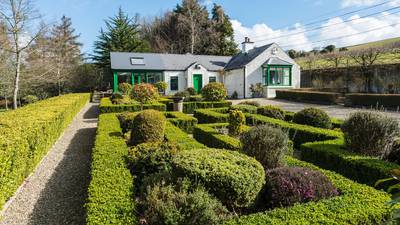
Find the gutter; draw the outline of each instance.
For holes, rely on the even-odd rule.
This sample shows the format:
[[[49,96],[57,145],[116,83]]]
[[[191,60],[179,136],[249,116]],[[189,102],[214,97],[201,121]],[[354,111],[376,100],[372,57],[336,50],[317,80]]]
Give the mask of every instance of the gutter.
[[[242,88],[244,88],[243,92],[244,90],[243,95],[244,93],[244,99],[246,99],[246,76],[247,70],[245,65],[243,68],[244,72],[243,75],[244,73],[243,80],[244,78],[243,83],[244,87]]]

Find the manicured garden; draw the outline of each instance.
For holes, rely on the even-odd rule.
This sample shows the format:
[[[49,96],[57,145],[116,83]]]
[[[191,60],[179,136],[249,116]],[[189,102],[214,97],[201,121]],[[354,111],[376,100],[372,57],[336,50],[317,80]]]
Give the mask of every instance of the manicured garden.
[[[100,115],[98,132],[93,153],[92,169],[87,208],[89,224],[248,224],[378,224],[391,219],[390,194],[381,190],[387,188],[393,182],[384,182],[379,186],[374,186],[378,180],[391,177],[392,171],[399,168],[398,161],[400,126],[397,121],[375,113],[358,112],[345,121],[333,119],[321,110],[310,108],[297,113],[291,113],[274,106],[260,106],[251,101],[238,105],[195,109],[193,115],[156,109],[145,109],[144,105],[149,103],[140,101],[131,94],[131,98],[139,102],[140,110],[128,110],[131,112],[104,113]],[[183,93],[192,102],[204,98],[213,102],[222,102],[222,98],[210,99],[206,90],[201,97]],[[217,87],[212,87],[210,92],[215,96],[221,93]]]

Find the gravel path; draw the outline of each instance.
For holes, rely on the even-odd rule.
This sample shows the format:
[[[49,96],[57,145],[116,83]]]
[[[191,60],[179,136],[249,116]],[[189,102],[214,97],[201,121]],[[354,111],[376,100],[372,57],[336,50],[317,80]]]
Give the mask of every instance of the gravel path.
[[[88,103],[79,113],[60,138],[55,144],[33,173],[24,183],[19,189],[13,199],[7,203],[2,212],[2,218],[1,225],[5,224],[42,225],[85,224],[85,214],[84,205],[87,194],[87,188],[89,184],[89,178],[91,155],[91,151],[94,141],[97,125],[98,109],[98,105],[93,103]]]
[[[324,105],[307,103],[303,103],[283,100],[277,99],[267,99],[259,98],[257,99],[235,100],[231,100],[233,104],[237,104],[243,101],[249,100],[250,101],[256,101],[263,105],[274,105],[279,106],[283,109],[288,111],[297,112],[307,107],[314,107],[319,108],[325,111],[332,117],[342,119],[346,119],[351,113],[361,110],[357,108],[346,107],[339,105]],[[388,111],[383,113],[400,120],[400,113],[393,111]]]

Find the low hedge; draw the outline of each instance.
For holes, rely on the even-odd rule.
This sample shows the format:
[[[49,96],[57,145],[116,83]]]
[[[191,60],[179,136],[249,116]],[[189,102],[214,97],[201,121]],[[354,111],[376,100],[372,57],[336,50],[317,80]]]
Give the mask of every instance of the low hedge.
[[[278,208],[264,212],[252,214],[233,219],[225,223],[227,225],[245,225],[268,224],[294,224],[292,225],[303,224],[380,224],[390,216],[391,212],[390,207],[385,203],[390,200],[390,196],[385,193],[374,189],[365,185],[359,184],[330,171],[321,169],[308,163],[300,161],[287,156],[287,163],[291,166],[310,168],[321,172],[326,175],[340,192],[340,196],[315,202],[311,202],[304,204],[297,204],[291,207],[283,208]]]
[[[296,90],[276,90],[276,98],[281,99],[296,101],[303,102],[301,101],[310,102],[315,102],[325,104],[336,104],[338,100],[338,99],[341,95],[340,93],[330,92],[307,91]]]
[[[165,130],[165,139],[169,142],[174,143],[181,147],[183,149],[197,149],[204,148],[206,147],[202,144],[201,144],[191,137],[186,133],[171,123],[167,122]]]
[[[27,105],[16,110],[4,112],[0,113],[0,207],[2,207],[14,193],[23,182],[27,176],[31,173],[46,154],[75,116],[90,99],[90,94],[70,94],[62,96],[55,97]]]
[[[400,169],[398,164],[387,162],[374,157],[363,156],[347,151],[343,139],[338,139],[326,141],[303,144],[300,149],[301,155],[301,159],[305,161],[310,162],[322,168],[335,171],[355,181],[373,186],[375,185],[376,181],[386,178],[391,177],[390,171],[394,169]]]
[[[195,126],[197,125],[198,121],[197,119],[193,117],[188,115],[181,112],[166,112],[165,115],[168,120],[169,121],[176,126],[181,129],[188,133],[192,133]]]
[[[257,107],[252,105],[233,105],[229,108],[234,109],[236,109],[242,111],[244,113],[257,114]]]
[[[212,148],[216,148],[232,150],[240,150],[240,141],[237,139],[224,134],[219,133],[216,129],[217,128],[223,128],[228,126],[228,123],[217,123],[213,124],[201,124],[196,126],[193,133],[193,137],[199,142],[207,146]],[[244,128],[249,130],[249,127]]]
[[[233,104],[230,102],[226,101],[223,101],[219,102],[184,102],[183,105],[183,112],[187,114],[193,114],[196,109],[216,108],[230,107]]]
[[[400,94],[372,94],[357,93],[353,94],[346,94],[345,105],[348,106],[363,106],[377,108],[381,107],[390,108],[399,108],[400,106]]]
[[[111,98],[102,98],[100,102],[99,109],[100,113],[111,113],[126,112],[126,111],[130,112],[134,112],[141,111],[141,104],[137,103],[138,104],[128,104],[124,105],[124,104],[117,105],[112,103],[110,99]],[[159,103],[155,103],[151,104],[145,104],[143,105],[143,109],[152,109],[160,111],[166,111],[167,107],[165,104]]]
[[[195,110],[194,115],[195,118],[197,118],[199,124],[222,123],[227,123],[229,118],[229,115],[225,113],[228,111],[228,108],[220,108],[218,109],[199,109]]]
[[[180,152],[174,157],[173,164],[174,174],[181,176],[185,176],[195,181],[203,184],[211,193],[217,197],[226,205],[234,208],[239,207],[245,207],[251,205],[256,198],[258,193],[262,188],[265,182],[265,173],[261,164],[253,158],[247,156],[238,152],[218,149],[193,149]]]
[[[339,138],[343,136],[343,133],[338,131],[319,128],[314,127],[305,125],[297,124],[267,117],[260,115],[246,114],[246,121],[247,125],[252,126],[260,124],[267,124],[281,128],[289,131],[289,135],[294,144],[295,147],[299,147],[303,143],[319,141],[327,140],[331,140]]]
[[[125,142],[120,126],[119,122],[115,114],[103,114],[99,116],[99,121],[96,139],[92,154],[91,173],[91,179],[88,191],[88,197],[86,205],[87,217],[86,221],[88,225],[115,224],[136,224],[138,221],[135,215],[135,205],[132,199],[134,187],[133,178],[126,164],[126,159],[129,149]]]

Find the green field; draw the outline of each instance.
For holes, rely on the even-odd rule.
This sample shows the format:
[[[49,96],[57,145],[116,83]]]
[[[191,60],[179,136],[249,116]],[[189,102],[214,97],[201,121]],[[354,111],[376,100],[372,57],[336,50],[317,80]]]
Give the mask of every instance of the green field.
[[[388,46],[392,45],[396,43],[400,43],[400,37],[397,38],[388,39],[380,41],[373,42],[352,46],[346,47],[350,50],[357,50],[369,48]],[[394,51],[382,54],[378,59],[375,64],[379,65],[390,64],[395,64],[400,63],[400,51],[398,48],[396,52],[394,49]],[[332,68],[336,65],[322,58],[324,56],[319,54],[313,62],[311,69],[319,69]],[[296,62],[300,65],[303,70],[310,70],[310,60],[306,57],[296,59]],[[339,67],[346,67],[348,62],[348,66],[358,66],[350,57],[345,57],[342,61]]]

